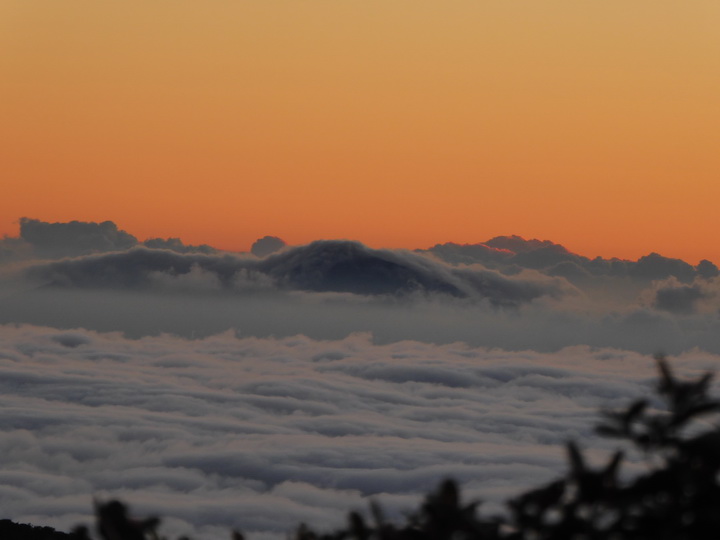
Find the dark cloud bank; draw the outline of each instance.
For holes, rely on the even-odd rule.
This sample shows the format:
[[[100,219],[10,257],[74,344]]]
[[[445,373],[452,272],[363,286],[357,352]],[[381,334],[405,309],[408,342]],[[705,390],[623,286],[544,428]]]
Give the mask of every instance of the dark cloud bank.
[[[376,496],[394,517],[417,505],[418,497],[449,475],[462,480],[469,497],[482,497],[494,508],[507,497],[554,477],[563,467],[562,443],[572,437],[602,453],[609,443],[596,440],[591,430],[598,406],[617,406],[644,393],[654,374],[649,354],[660,350],[681,355],[673,363],[687,376],[719,365],[718,268],[707,260],[696,266],[654,254],[632,261],[584,258],[550,242],[502,236],[477,245],[444,244],[418,251],[377,250],[349,241],[321,241],[291,248],[274,236],[259,240],[251,254],[221,252],[209,246],[187,246],[177,239],[139,240],[110,223],[48,223],[23,218],[19,237],[0,241],[0,505],[8,518],[64,528],[90,520],[92,495],[121,497],[143,511],[167,516],[163,531],[173,538],[186,533],[201,540],[225,537],[230,526],[242,528],[256,538],[278,538],[301,520],[322,528],[340,525],[348,508],[362,509]]]
[[[124,332],[131,338],[165,332],[196,338],[231,329],[241,336],[285,336],[301,334],[320,339],[339,339],[357,331],[370,332],[379,344],[407,339],[441,343],[460,341],[479,346],[550,351],[573,345],[609,346],[646,352],[678,352],[696,347],[720,353],[718,268],[707,260],[696,266],[653,253],[634,261],[581,257],[550,241],[527,240],[511,235],[472,245],[444,244],[418,251],[376,250],[351,241],[320,241],[289,248],[277,237],[264,237],[254,244],[255,255],[221,252],[209,246],[186,246],[178,239],[152,239],[141,242],[112,223],[50,223],[22,218],[19,238],[5,238],[0,246],[5,262],[0,268],[0,323],[23,323]]]

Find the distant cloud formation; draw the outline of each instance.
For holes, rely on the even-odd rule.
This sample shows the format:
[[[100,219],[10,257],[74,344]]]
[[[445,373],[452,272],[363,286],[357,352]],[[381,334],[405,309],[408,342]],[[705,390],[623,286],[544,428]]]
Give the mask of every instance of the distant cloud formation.
[[[116,225],[110,221],[99,223],[73,221],[65,223],[48,223],[36,219],[20,218],[20,238],[32,246],[38,256],[42,258],[47,257],[52,258],[59,257],[76,256],[99,252],[115,251],[128,249],[138,244],[137,238],[130,234],[118,229]]]
[[[161,531],[172,539],[184,534],[200,540],[227,537],[230,528],[240,528],[255,539],[283,538],[301,520],[324,530],[341,525],[349,508],[366,512],[371,498],[379,500],[393,520],[418,504],[420,496],[448,476],[461,479],[467,498],[482,498],[489,512],[499,511],[505,499],[565,471],[564,441],[572,438],[593,449],[589,457],[603,462],[614,442],[595,438],[593,427],[599,407],[617,407],[646,394],[655,376],[652,358],[628,351],[575,347],[548,354],[409,342],[377,346],[368,335],[353,335],[338,341],[319,341],[300,336],[281,339],[238,338],[231,331],[200,340],[187,340],[167,335],[131,340],[118,334],[24,326],[0,326],[0,501],[5,517],[68,529],[80,522],[91,523],[92,497],[121,497],[139,512],[164,516]],[[691,376],[717,365],[719,357],[695,351],[672,361],[678,375]],[[629,456],[628,468],[643,467],[642,458]]]
[[[295,247],[259,261],[229,253],[203,253],[141,247],[120,251],[70,258],[27,266],[26,275],[46,286],[60,287],[121,289],[154,287],[161,279],[181,278],[194,273],[204,275],[225,289],[231,290],[241,283],[244,289],[251,283],[266,285],[271,282],[276,288],[288,290],[349,293],[363,295],[404,295],[413,293],[440,294],[456,297],[485,299],[494,305],[517,306],[543,296],[561,296],[573,288],[556,279],[542,276],[505,276],[494,271],[481,268],[451,268],[415,253],[371,249],[356,242],[340,241],[318,241],[305,246]]]
[[[497,270],[506,275],[512,275],[524,269],[538,270],[547,275],[565,277],[572,281],[601,276],[626,277],[645,282],[673,277],[684,283],[690,283],[697,277],[708,279],[720,276],[719,268],[713,263],[704,259],[695,267],[679,259],[668,258],[654,252],[635,261],[597,258],[591,259],[572,253],[561,245],[547,240],[527,239],[517,236],[500,236],[478,244],[457,244],[450,242],[427,249],[416,249],[417,254],[429,255],[455,266],[483,265],[488,269]],[[12,259],[55,259],[128,250],[137,246],[189,254],[218,254],[217,250],[208,245],[187,246],[178,238],[154,238],[139,242],[136,237],[120,229],[111,220],[100,223],[75,221],[54,223],[23,217],[20,221],[20,234],[18,238],[5,238],[0,241],[0,263]],[[254,243],[250,251],[255,256],[265,258],[287,247],[283,240],[275,236],[265,236]],[[313,258],[321,245],[329,257],[337,255],[346,260],[349,255],[341,253],[341,240],[309,244],[316,247],[307,249],[308,256]],[[358,265],[368,263],[359,261],[361,249],[352,247],[358,243],[346,243],[345,251],[353,251]],[[386,251],[378,250],[378,257],[385,257]]]
[[[48,222],[24,217],[19,219],[20,233],[18,238],[3,238],[0,242],[0,264],[17,260],[42,259],[55,259],[126,250],[141,245],[156,249],[165,249],[183,253],[214,253],[218,251],[208,245],[194,246],[187,246],[178,238],[170,238],[166,239],[156,238],[141,242],[134,236],[120,229],[111,221],[105,221],[100,223],[75,221],[65,222]]]
[[[617,277],[629,277],[635,280],[645,282],[673,277],[683,282],[690,282],[697,277],[714,277],[718,275],[718,267],[705,259],[695,267],[679,259],[668,258],[656,253],[652,253],[635,261],[597,258],[592,259],[572,253],[562,246],[549,241],[527,240],[517,236],[501,236],[480,244],[459,244],[451,243],[439,244],[425,251],[451,264],[470,264],[477,263],[509,273],[516,271],[521,268],[539,270],[546,274],[563,276],[574,282],[583,282],[589,278],[606,276]]]
[[[654,287],[648,291],[652,305],[657,309],[680,315],[704,314],[709,317],[718,316],[718,304],[720,280],[714,279],[697,279],[691,284],[683,283],[673,277],[666,280],[654,282]]]
[[[258,257],[265,257],[282,249],[287,244],[281,239],[274,236],[266,236],[255,241],[251,247],[251,253]]]
[[[438,343],[464,342],[476,346],[550,351],[576,345],[623,348],[649,353],[660,351],[675,353],[698,347],[720,354],[720,276],[716,265],[706,260],[696,266],[653,253],[634,261],[582,257],[551,241],[505,236],[470,245],[448,243],[417,251],[373,249],[353,241],[327,240],[300,246],[286,246],[276,237],[263,237],[255,245],[281,249],[265,255],[221,252],[209,246],[186,246],[177,238],[137,240],[111,222],[59,224],[23,219],[22,237],[1,240],[0,253],[8,264],[0,265],[0,323],[21,323],[122,332],[138,337],[165,332],[190,337],[204,337],[233,328],[244,336],[287,336],[303,334],[316,339],[340,339],[356,331],[370,332],[379,344],[410,339]]]

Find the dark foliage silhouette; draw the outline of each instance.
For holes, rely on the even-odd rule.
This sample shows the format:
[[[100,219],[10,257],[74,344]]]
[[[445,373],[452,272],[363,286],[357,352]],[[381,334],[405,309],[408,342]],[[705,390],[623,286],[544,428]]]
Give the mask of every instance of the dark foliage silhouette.
[[[66,533],[57,531],[49,527],[44,527],[34,526],[27,524],[19,524],[3,518],[0,522],[0,538],[10,540],[73,540],[73,535]]]
[[[684,381],[676,378],[665,358],[658,355],[659,380],[654,398],[636,400],[623,409],[602,411],[597,431],[601,435],[618,439],[624,447],[611,455],[604,466],[591,468],[578,445],[570,441],[567,446],[569,468],[565,476],[510,500],[506,516],[482,517],[478,514],[479,502],[463,502],[457,482],[448,479],[426,497],[420,508],[401,524],[389,523],[378,504],[371,504],[369,519],[356,512],[349,513],[347,527],[333,532],[318,532],[301,523],[294,534],[294,540],[655,540],[707,540],[720,538],[720,426],[706,424],[706,416],[720,412],[720,402],[708,396],[712,373],[706,373],[696,380]],[[97,533],[104,540],[157,540],[158,518],[135,520],[129,518],[126,506],[117,500],[96,505]],[[90,538],[87,528],[78,528],[73,534],[56,533],[51,529],[14,524],[0,520],[0,531],[7,540],[57,540],[64,538],[83,540]],[[620,475],[621,464],[629,452],[645,462],[645,471],[631,478]],[[241,532],[231,531],[232,540],[245,540]]]
[[[141,520],[131,518],[128,514],[128,508],[122,502],[115,500],[104,503],[95,502],[95,511],[97,522],[97,529],[100,536],[105,540],[143,540],[146,538],[157,538],[156,530],[160,522],[158,518],[152,517]]]
[[[444,540],[452,538],[487,540],[502,539],[515,540],[674,539],[703,540],[720,538],[720,488],[717,477],[720,466],[720,430],[716,427],[703,430],[697,423],[703,416],[720,411],[720,403],[707,395],[713,374],[707,373],[695,381],[680,381],[673,374],[665,358],[660,355],[657,359],[660,375],[657,390],[659,401],[637,400],[621,411],[602,411],[602,421],[597,428],[599,434],[624,440],[629,451],[640,451],[649,470],[633,479],[624,481],[618,476],[625,452],[619,451],[612,455],[605,466],[595,469],[589,467],[579,447],[572,442],[567,445],[569,470],[565,477],[523,494],[508,502],[510,513],[505,518],[484,519],[476,516],[477,504],[462,504],[456,483],[446,480],[436,492],[427,497],[418,514],[410,517],[403,527],[394,527],[378,520],[372,528],[355,514],[351,514],[349,528],[329,535],[318,535],[301,526],[297,540],[330,540],[375,538],[393,540]]]

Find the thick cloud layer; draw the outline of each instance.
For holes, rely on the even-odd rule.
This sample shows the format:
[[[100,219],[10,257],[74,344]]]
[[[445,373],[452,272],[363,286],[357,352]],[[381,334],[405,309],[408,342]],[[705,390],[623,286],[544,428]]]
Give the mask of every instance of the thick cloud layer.
[[[260,261],[232,254],[183,253],[162,249],[135,248],[128,250],[62,260],[33,265],[27,268],[26,275],[44,285],[55,287],[123,289],[151,288],[160,280],[188,277],[192,272],[205,274],[228,290],[241,286],[272,283],[275,288],[319,292],[339,292],[363,295],[405,295],[412,293],[442,294],[456,297],[485,299],[494,305],[516,306],[543,296],[562,296],[573,288],[560,280],[539,275],[510,277],[482,268],[453,268],[413,253],[370,249],[356,242],[340,241],[318,241],[277,254]]]
[[[287,245],[281,238],[273,236],[265,236],[255,241],[251,247],[251,253],[258,257],[264,257],[280,250]]]
[[[426,251],[451,264],[466,264],[479,263],[511,274],[521,268],[540,270],[546,274],[566,277],[574,282],[587,285],[588,278],[608,276],[618,278],[626,277],[644,284],[657,280],[673,277],[682,282],[692,282],[696,277],[709,278],[717,277],[719,273],[717,266],[705,259],[695,267],[680,259],[668,258],[656,253],[652,253],[635,261],[597,258],[591,259],[572,253],[562,246],[549,241],[527,240],[517,236],[504,236],[494,238],[484,243],[459,245],[454,243],[439,244]]]
[[[720,275],[719,267],[704,259],[696,267],[678,259],[668,258],[654,252],[635,261],[597,258],[591,259],[572,253],[561,245],[548,240],[526,239],[516,236],[499,236],[481,243],[460,245],[450,242],[416,252],[431,255],[452,265],[482,265],[509,275],[524,269],[538,270],[547,275],[565,277],[576,283],[587,285],[587,279],[593,277],[626,277],[646,285],[651,281],[673,278],[688,284],[697,278],[711,279]],[[0,263],[17,260],[42,259],[53,259],[126,250],[138,246],[184,253],[216,254],[217,250],[208,245],[187,246],[178,238],[155,238],[139,242],[135,236],[120,229],[111,220],[100,223],[77,221],[54,223],[28,218],[20,218],[20,237],[0,239]],[[383,260],[386,264],[397,255],[386,252],[375,252],[370,256],[375,261],[361,260],[369,255],[357,246],[352,254],[353,244],[336,243],[335,251],[327,256],[339,255],[343,249],[353,260],[344,262],[353,266],[353,271],[395,274],[393,269],[382,266],[379,261]],[[279,237],[267,236],[255,242],[251,250],[255,256],[264,257],[276,252],[286,245]],[[320,242],[325,252],[330,251],[329,244]]]
[[[496,511],[501,500],[555,476],[565,467],[561,444],[571,437],[602,452],[610,443],[594,439],[591,428],[598,406],[616,406],[645,392],[654,372],[648,353],[683,353],[674,363],[687,375],[716,366],[720,356],[720,279],[716,265],[705,260],[696,266],[652,254],[635,261],[587,259],[551,242],[502,236],[474,246],[445,244],[426,251],[374,250],[353,241],[325,241],[287,248],[265,256],[219,252],[208,246],[186,246],[176,238],[139,241],[110,222],[54,224],[24,219],[21,237],[0,240],[0,505],[8,518],[65,528],[91,520],[91,496],[124,498],[139,511],[167,516],[163,531],[172,538],[186,533],[200,540],[225,537],[232,526],[253,532],[252,538],[278,537],[302,520],[323,527],[339,526],[347,509],[365,509],[371,497],[379,497],[392,518],[415,506],[421,494],[449,475],[462,479],[469,497],[481,497]]]
[[[97,223],[73,221],[65,223],[48,223],[36,219],[20,218],[20,238],[31,245],[39,257],[57,257],[81,255],[96,252],[111,251],[127,249],[138,244],[137,238],[123,231],[119,230],[113,222],[108,221]]]
[[[60,258],[40,260],[26,239],[5,239],[1,244],[8,253],[25,253],[25,260],[0,266],[0,323],[22,323],[123,332],[138,337],[166,332],[189,337],[203,337],[230,329],[244,336],[287,336],[302,334],[318,339],[339,339],[358,331],[370,332],[379,344],[409,339],[435,343],[463,342],[479,346],[550,351],[573,345],[625,348],[646,353],[661,351],[676,353],[698,347],[720,354],[720,280],[716,266],[707,260],[694,267],[682,261],[651,254],[636,261],[586,259],[552,242],[499,236],[483,244],[467,245],[445,244],[424,252],[372,249],[352,241],[321,241],[285,249],[265,257],[216,251],[208,246],[186,246],[176,239],[151,239],[127,249],[106,250],[100,241],[94,253],[71,257],[71,248]],[[108,238],[128,238],[113,224],[51,224],[26,220],[39,230],[65,239],[57,245],[86,245],[84,238],[95,238],[104,230]]]
[[[699,304],[697,312],[686,314],[650,306],[653,300],[647,299],[647,305],[625,310],[591,310],[581,300],[578,306],[542,302],[511,309],[496,308],[487,303],[470,303],[465,299],[370,297],[332,293],[305,293],[252,290],[226,293],[204,275],[189,275],[186,281],[172,283],[163,289],[121,291],[49,289],[33,290],[5,296],[0,307],[0,323],[32,323],[64,328],[84,327],[104,331],[121,331],[132,337],[141,337],[165,332],[195,338],[207,336],[230,329],[242,336],[278,337],[302,334],[318,339],[340,339],[356,331],[370,332],[377,343],[390,343],[408,339],[432,343],[465,342],[472,345],[517,350],[553,351],[571,345],[609,346],[652,354],[661,351],[675,353],[699,347],[710,352],[720,352],[720,321],[715,310],[709,308],[717,297]]]
[[[457,345],[436,346],[413,341],[375,346],[367,335],[354,335],[340,341],[318,341],[298,336],[284,339],[236,338],[231,332],[193,341],[167,336],[130,340],[119,335],[24,326],[0,326],[0,503],[5,517],[68,529],[78,522],[90,523],[91,497],[122,497],[140,513],[157,513],[166,517],[162,531],[171,536],[190,534],[200,539],[223,538],[233,526],[252,533],[251,538],[282,534],[302,520],[319,527],[339,526],[347,509],[366,510],[370,497],[377,497],[394,519],[417,504],[420,496],[448,475],[462,480],[468,497],[483,497],[490,511],[500,510],[500,502],[565,470],[562,444],[570,438],[595,449],[594,459],[602,459],[613,443],[595,439],[592,428],[599,406],[615,407],[646,393],[655,374],[651,358],[614,349],[569,348],[554,354],[505,352]],[[718,364],[718,357],[693,351],[672,362],[681,375],[691,375]]]
[[[141,245],[156,249],[170,250],[182,253],[217,253],[215,249],[208,245],[192,246],[185,245],[179,238],[155,238],[139,242],[137,238],[129,233],[119,229],[115,223],[108,221],[99,223],[74,221],[66,222],[48,222],[24,217],[19,219],[20,233],[18,238],[3,238],[0,242],[0,264],[17,261],[37,259],[54,259],[125,250]]]

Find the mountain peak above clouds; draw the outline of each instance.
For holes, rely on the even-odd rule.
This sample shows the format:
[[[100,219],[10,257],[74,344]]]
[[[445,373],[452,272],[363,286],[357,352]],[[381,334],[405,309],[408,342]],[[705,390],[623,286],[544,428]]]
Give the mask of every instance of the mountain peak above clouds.
[[[387,342],[404,339],[470,343],[508,348],[541,347],[549,350],[577,344],[629,347],[640,351],[659,346],[670,352],[697,346],[720,351],[716,320],[720,293],[719,269],[708,260],[696,265],[652,253],[635,261],[584,257],[550,241],[503,235],[477,244],[442,243],[425,250],[376,249],[348,240],[324,240],[298,246],[286,246],[265,256],[217,251],[209,246],[187,246],[178,238],[139,240],[110,222],[61,224],[26,219],[21,237],[0,239],[0,263],[5,262],[0,279],[0,322],[42,324],[60,327],[127,331],[138,336],[166,332],[189,336],[208,335],[231,328],[246,335],[306,335],[321,339],[338,338],[361,330]],[[271,239],[273,249],[282,241]]]

